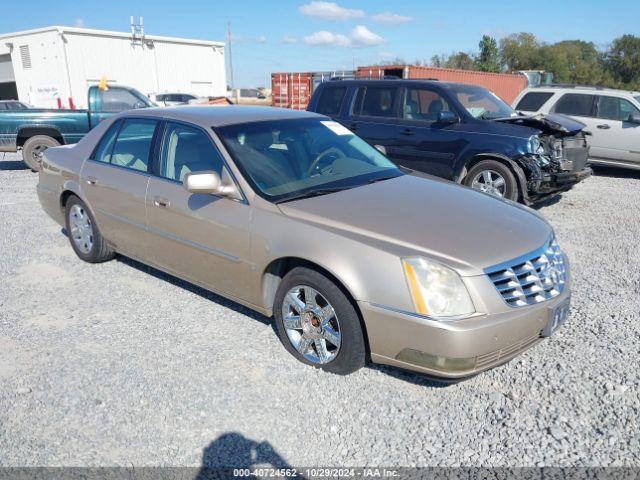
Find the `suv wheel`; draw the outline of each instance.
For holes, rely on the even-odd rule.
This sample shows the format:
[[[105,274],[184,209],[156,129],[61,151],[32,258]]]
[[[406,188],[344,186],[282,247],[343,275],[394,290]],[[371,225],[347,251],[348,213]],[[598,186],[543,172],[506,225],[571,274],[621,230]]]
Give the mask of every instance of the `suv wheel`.
[[[358,315],[354,307],[342,290],[326,277],[318,272],[304,267],[297,267],[287,274],[280,284],[275,297],[274,313],[277,333],[285,348],[295,357],[302,362],[333,373],[345,375],[354,372],[365,365],[366,355],[364,336]]]
[[[493,160],[483,160],[472,167],[467,174],[464,180],[464,184],[472,189],[486,193],[496,197],[517,201],[519,194],[518,185],[514,174],[508,167],[501,163]]]

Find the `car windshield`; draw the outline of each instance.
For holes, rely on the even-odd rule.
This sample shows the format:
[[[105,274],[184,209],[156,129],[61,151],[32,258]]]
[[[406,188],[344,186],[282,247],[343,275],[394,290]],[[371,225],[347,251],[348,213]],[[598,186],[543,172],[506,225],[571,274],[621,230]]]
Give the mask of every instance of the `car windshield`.
[[[275,203],[338,191],[402,175],[399,168],[378,151],[337,122],[319,119],[267,121],[234,125],[215,129],[238,167],[257,193],[264,198]]]
[[[466,85],[451,85],[450,90],[462,105],[470,114],[476,118],[488,120],[513,116],[518,115],[514,109],[493,93],[481,87]]]

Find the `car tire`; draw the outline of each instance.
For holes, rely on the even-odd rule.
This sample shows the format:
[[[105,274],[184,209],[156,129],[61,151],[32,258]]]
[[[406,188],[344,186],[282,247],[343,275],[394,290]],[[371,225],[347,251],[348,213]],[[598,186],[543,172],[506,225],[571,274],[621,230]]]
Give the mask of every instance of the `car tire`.
[[[34,172],[39,172],[42,168],[42,160],[41,156],[46,149],[52,147],[59,146],[60,144],[57,140],[51,137],[43,135],[38,135],[30,138],[25,142],[22,148],[22,155],[24,163]]]
[[[275,297],[274,314],[277,333],[286,350],[302,362],[335,374],[346,375],[364,367],[367,358],[365,341],[363,331],[358,313],[346,293],[327,277],[315,270],[304,267],[296,267],[285,276],[278,287]],[[289,301],[295,294],[289,295],[292,291],[296,292],[299,287],[305,288],[304,292],[314,291],[318,294],[312,303],[317,308],[311,309],[306,297],[307,293],[301,293],[293,302]],[[300,322],[298,329],[292,328],[291,318],[295,318],[295,309],[290,306],[298,302],[303,297],[304,308],[299,312]],[[332,308],[335,314],[325,322],[321,314],[316,316],[314,312],[328,311],[327,305]],[[306,342],[312,341],[306,354],[298,349]],[[315,330],[312,324],[314,318],[319,325]],[[323,362],[321,352],[325,351],[324,360],[331,359]],[[336,350],[336,338],[340,339]],[[326,347],[320,349],[323,341]],[[285,315],[288,319],[285,327]],[[295,339],[300,340],[296,346]],[[313,358],[315,354],[320,361]]]
[[[65,221],[67,234],[72,247],[77,256],[81,259],[89,263],[100,263],[110,260],[115,257],[115,252],[109,247],[101,234],[93,216],[84,203],[76,195],[71,195],[67,200],[65,206]]]
[[[472,167],[468,172],[463,182],[467,186],[475,190],[484,192],[490,195],[514,201],[517,201],[520,195],[518,184],[515,176],[511,169],[502,163],[494,160],[483,160]]]

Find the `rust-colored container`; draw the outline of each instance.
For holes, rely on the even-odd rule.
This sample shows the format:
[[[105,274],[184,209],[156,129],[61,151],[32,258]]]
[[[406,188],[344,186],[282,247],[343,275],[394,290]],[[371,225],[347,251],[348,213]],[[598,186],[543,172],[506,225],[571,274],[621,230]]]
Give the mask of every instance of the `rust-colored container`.
[[[308,103],[311,95],[312,77],[312,73],[306,72],[301,72],[293,73],[289,72],[287,73],[272,73],[271,77],[272,83],[272,106],[276,107],[302,110],[306,109]]]
[[[387,76],[392,76],[409,79],[431,79],[450,82],[455,82],[478,85],[488,89],[504,100],[508,104],[512,103],[520,92],[526,87],[526,80],[524,76],[519,74],[502,74],[468,70],[453,69],[408,65],[391,65],[384,66],[359,67],[356,73],[356,78],[383,78]]]

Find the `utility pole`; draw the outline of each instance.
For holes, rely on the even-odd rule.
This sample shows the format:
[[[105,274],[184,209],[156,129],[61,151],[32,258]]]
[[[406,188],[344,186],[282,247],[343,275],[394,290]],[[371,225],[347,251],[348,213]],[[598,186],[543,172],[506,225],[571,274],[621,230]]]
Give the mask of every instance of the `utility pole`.
[[[232,40],[231,25],[229,20],[227,26],[228,47],[229,57],[230,79],[230,84],[233,95],[234,85],[233,65],[232,56]]]

